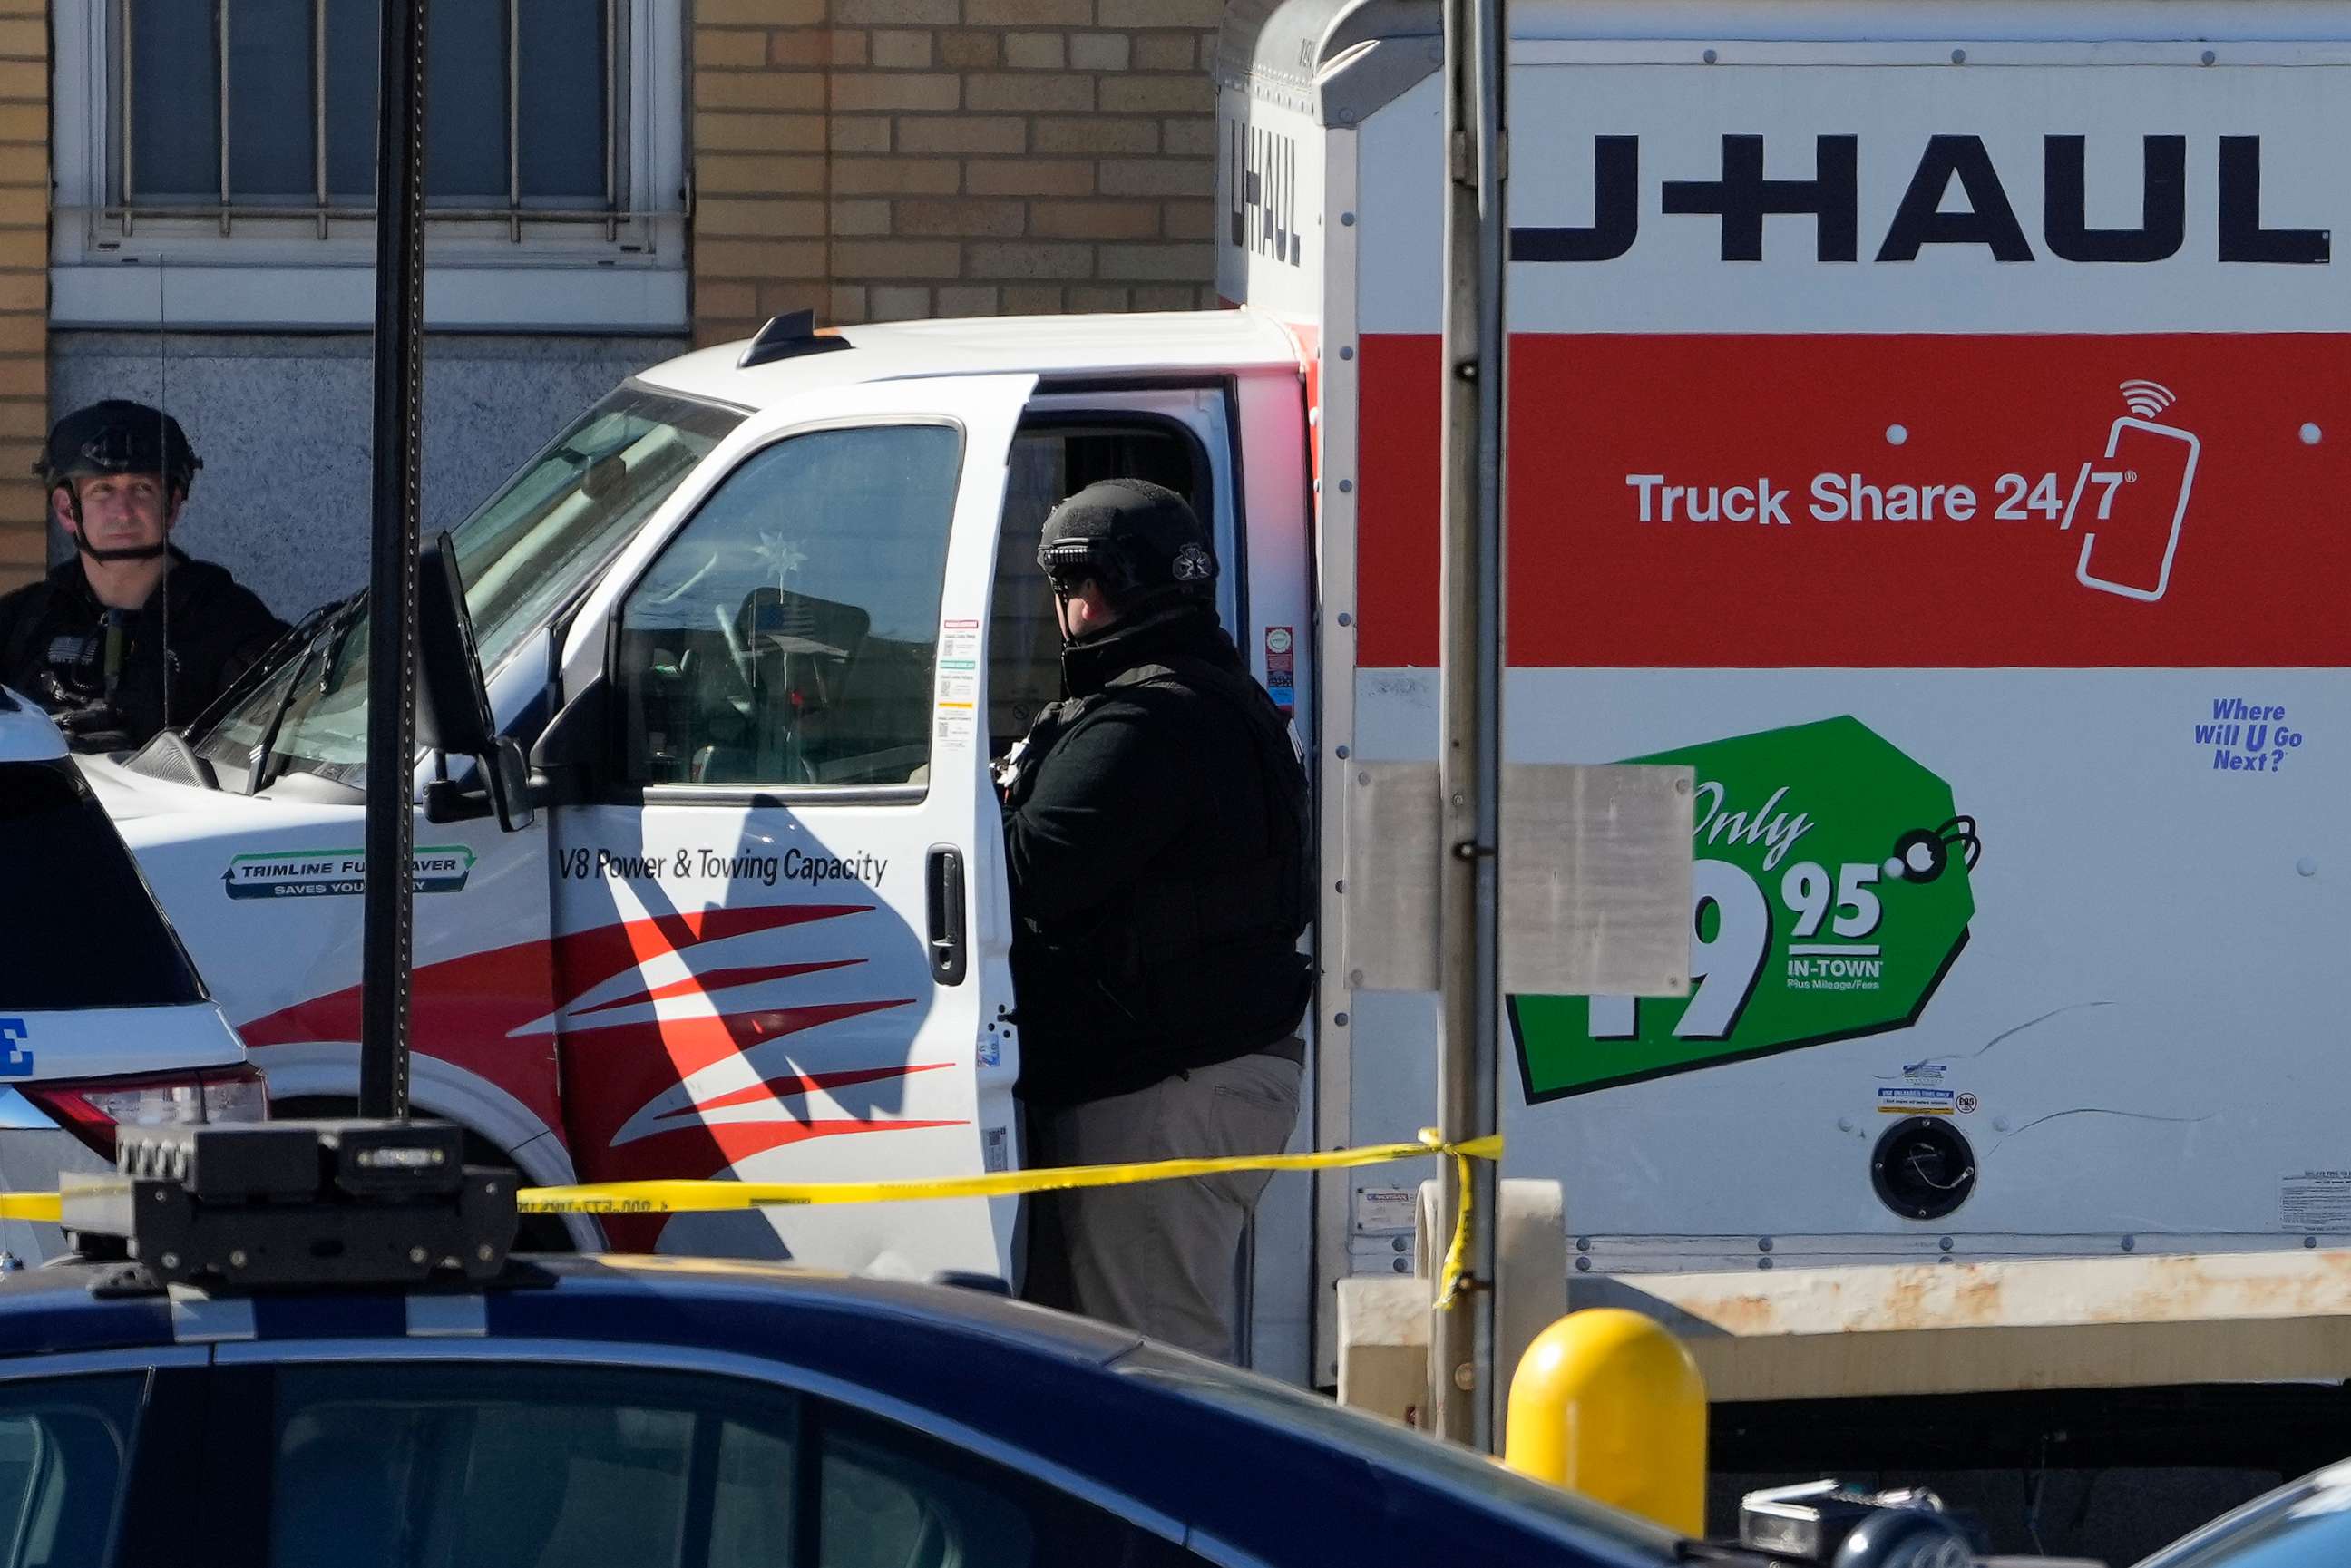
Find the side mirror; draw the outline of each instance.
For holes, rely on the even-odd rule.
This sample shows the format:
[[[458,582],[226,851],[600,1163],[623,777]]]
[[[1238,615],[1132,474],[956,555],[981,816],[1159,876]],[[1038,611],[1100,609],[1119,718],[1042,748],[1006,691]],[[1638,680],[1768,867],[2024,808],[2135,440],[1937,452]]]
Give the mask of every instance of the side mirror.
[[[517,743],[495,732],[453,538],[444,530],[425,543],[420,559],[417,615],[418,697],[417,731],[419,741],[445,754],[473,756],[479,760],[479,776],[502,831],[528,829],[534,819],[528,793],[528,769]]]

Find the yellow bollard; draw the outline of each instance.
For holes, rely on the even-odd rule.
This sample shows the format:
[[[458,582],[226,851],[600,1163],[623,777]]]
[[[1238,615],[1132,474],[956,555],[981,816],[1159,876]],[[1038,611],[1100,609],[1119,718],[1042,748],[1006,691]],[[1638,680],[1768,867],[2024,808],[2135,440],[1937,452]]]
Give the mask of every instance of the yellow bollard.
[[[1688,1351],[1656,1322],[1629,1309],[1600,1308],[1573,1312],[1550,1325],[1530,1344],[1509,1389],[1506,1463],[1514,1469],[1662,1523],[1690,1537],[1704,1536],[1708,1406],[1703,1381]]]

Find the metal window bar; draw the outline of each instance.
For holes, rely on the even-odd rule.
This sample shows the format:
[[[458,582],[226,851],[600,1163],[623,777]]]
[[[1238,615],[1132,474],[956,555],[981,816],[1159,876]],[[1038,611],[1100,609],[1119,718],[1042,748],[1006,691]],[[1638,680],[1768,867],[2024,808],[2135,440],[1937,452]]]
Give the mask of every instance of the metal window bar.
[[[336,204],[329,192],[327,0],[312,0],[313,203],[237,203],[232,188],[230,131],[230,0],[214,0],[214,47],[217,52],[218,185],[216,204],[141,203],[136,196],[134,40],[136,0],[117,0],[114,6],[120,90],[113,115],[120,174],[120,201],[101,214],[130,237],[141,219],[214,221],[225,236],[233,233],[234,219],[315,221],[318,238],[328,239],[334,221],[373,222],[372,204]],[[634,211],[622,192],[625,79],[621,69],[623,0],[602,0],[604,39],[601,89],[605,146],[603,203],[599,206],[529,207],[523,199],[520,162],[520,0],[508,0],[507,21],[508,184],[504,206],[433,207],[427,216],[434,223],[504,223],[511,241],[520,244],[524,222],[602,225],[607,242],[617,243],[621,225],[653,215]]]

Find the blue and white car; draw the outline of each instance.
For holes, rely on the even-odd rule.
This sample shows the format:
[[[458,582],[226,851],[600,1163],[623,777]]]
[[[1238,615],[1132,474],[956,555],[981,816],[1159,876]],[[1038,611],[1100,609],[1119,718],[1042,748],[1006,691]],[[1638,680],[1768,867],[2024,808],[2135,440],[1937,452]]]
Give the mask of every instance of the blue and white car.
[[[53,1192],[62,1173],[111,1170],[117,1125],[257,1119],[266,1111],[264,1086],[236,1034],[210,996],[120,839],[47,716],[28,700],[0,687],[0,1190]],[[60,1252],[62,1235],[54,1225],[0,1219],[0,1251],[22,1263]]]

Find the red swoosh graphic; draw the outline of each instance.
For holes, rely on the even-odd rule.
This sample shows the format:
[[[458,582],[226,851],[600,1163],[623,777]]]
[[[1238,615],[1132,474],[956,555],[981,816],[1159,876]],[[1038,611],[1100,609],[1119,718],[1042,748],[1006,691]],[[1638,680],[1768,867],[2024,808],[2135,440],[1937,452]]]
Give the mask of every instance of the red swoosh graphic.
[[[857,966],[866,962],[862,957],[816,962],[759,966],[717,970],[691,976],[660,986],[620,997],[580,1009],[574,1018],[684,996],[719,990],[739,986]]]
[[[953,1063],[935,1062],[772,1078],[708,1099],[700,1100],[674,1113],[719,1109],[764,1100],[805,1094],[811,1092],[903,1077],[948,1067]]]

